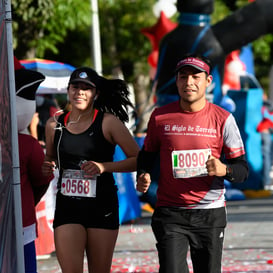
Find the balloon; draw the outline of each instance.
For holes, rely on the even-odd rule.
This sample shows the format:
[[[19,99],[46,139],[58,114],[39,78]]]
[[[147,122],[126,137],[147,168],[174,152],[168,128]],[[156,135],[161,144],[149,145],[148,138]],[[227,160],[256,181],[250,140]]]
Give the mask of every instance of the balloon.
[[[149,56],[148,58],[148,62],[152,67],[156,67],[157,65],[159,46],[160,42],[163,37],[169,32],[175,28],[178,24],[173,22],[166,17],[165,13],[161,10],[160,17],[155,25],[151,27],[143,28],[142,27],[141,32],[150,40],[152,47],[152,51]]]

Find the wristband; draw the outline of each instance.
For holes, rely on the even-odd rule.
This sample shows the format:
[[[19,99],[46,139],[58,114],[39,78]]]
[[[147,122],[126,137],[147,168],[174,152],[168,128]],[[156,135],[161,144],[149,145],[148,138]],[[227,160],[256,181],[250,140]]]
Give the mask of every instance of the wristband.
[[[232,181],[230,182],[234,181],[233,173],[233,169],[228,165],[226,165],[226,173],[225,177],[230,181]]]

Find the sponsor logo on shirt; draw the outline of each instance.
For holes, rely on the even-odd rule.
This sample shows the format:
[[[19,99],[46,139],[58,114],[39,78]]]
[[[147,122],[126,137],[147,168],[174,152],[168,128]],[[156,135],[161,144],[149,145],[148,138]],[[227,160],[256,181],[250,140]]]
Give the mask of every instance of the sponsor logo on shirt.
[[[164,124],[164,130],[165,134],[175,134],[190,135],[203,136],[212,137],[216,137],[217,130],[213,128],[209,128],[203,127],[199,125],[194,126],[188,125],[189,126],[179,125],[175,124],[175,125],[166,124],[165,126]]]

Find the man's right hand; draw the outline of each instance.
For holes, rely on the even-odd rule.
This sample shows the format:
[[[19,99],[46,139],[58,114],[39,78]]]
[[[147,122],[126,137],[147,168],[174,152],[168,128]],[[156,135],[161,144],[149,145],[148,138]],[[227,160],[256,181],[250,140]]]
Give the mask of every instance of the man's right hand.
[[[143,173],[137,178],[137,182],[136,187],[137,191],[144,193],[147,192],[148,189],[151,183],[151,178],[149,173]]]

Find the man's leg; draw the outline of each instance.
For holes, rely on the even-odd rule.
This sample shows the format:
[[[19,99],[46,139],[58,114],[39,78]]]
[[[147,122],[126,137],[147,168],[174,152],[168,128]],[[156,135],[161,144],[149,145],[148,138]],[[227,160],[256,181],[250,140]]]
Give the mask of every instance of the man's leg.
[[[224,235],[224,228],[209,228],[211,229],[206,229],[192,230],[193,235],[195,239],[194,242],[190,242],[191,257],[193,265],[194,271],[196,273],[220,273],[221,271],[222,251],[223,247]]]
[[[176,213],[165,208],[156,208],[152,220],[152,228],[157,242],[156,246],[157,246],[159,261],[160,266],[159,273],[188,273],[189,271],[187,262],[187,258],[188,248],[189,244],[187,236],[179,224],[177,224],[177,220]],[[164,211],[164,213],[161,212]]]

